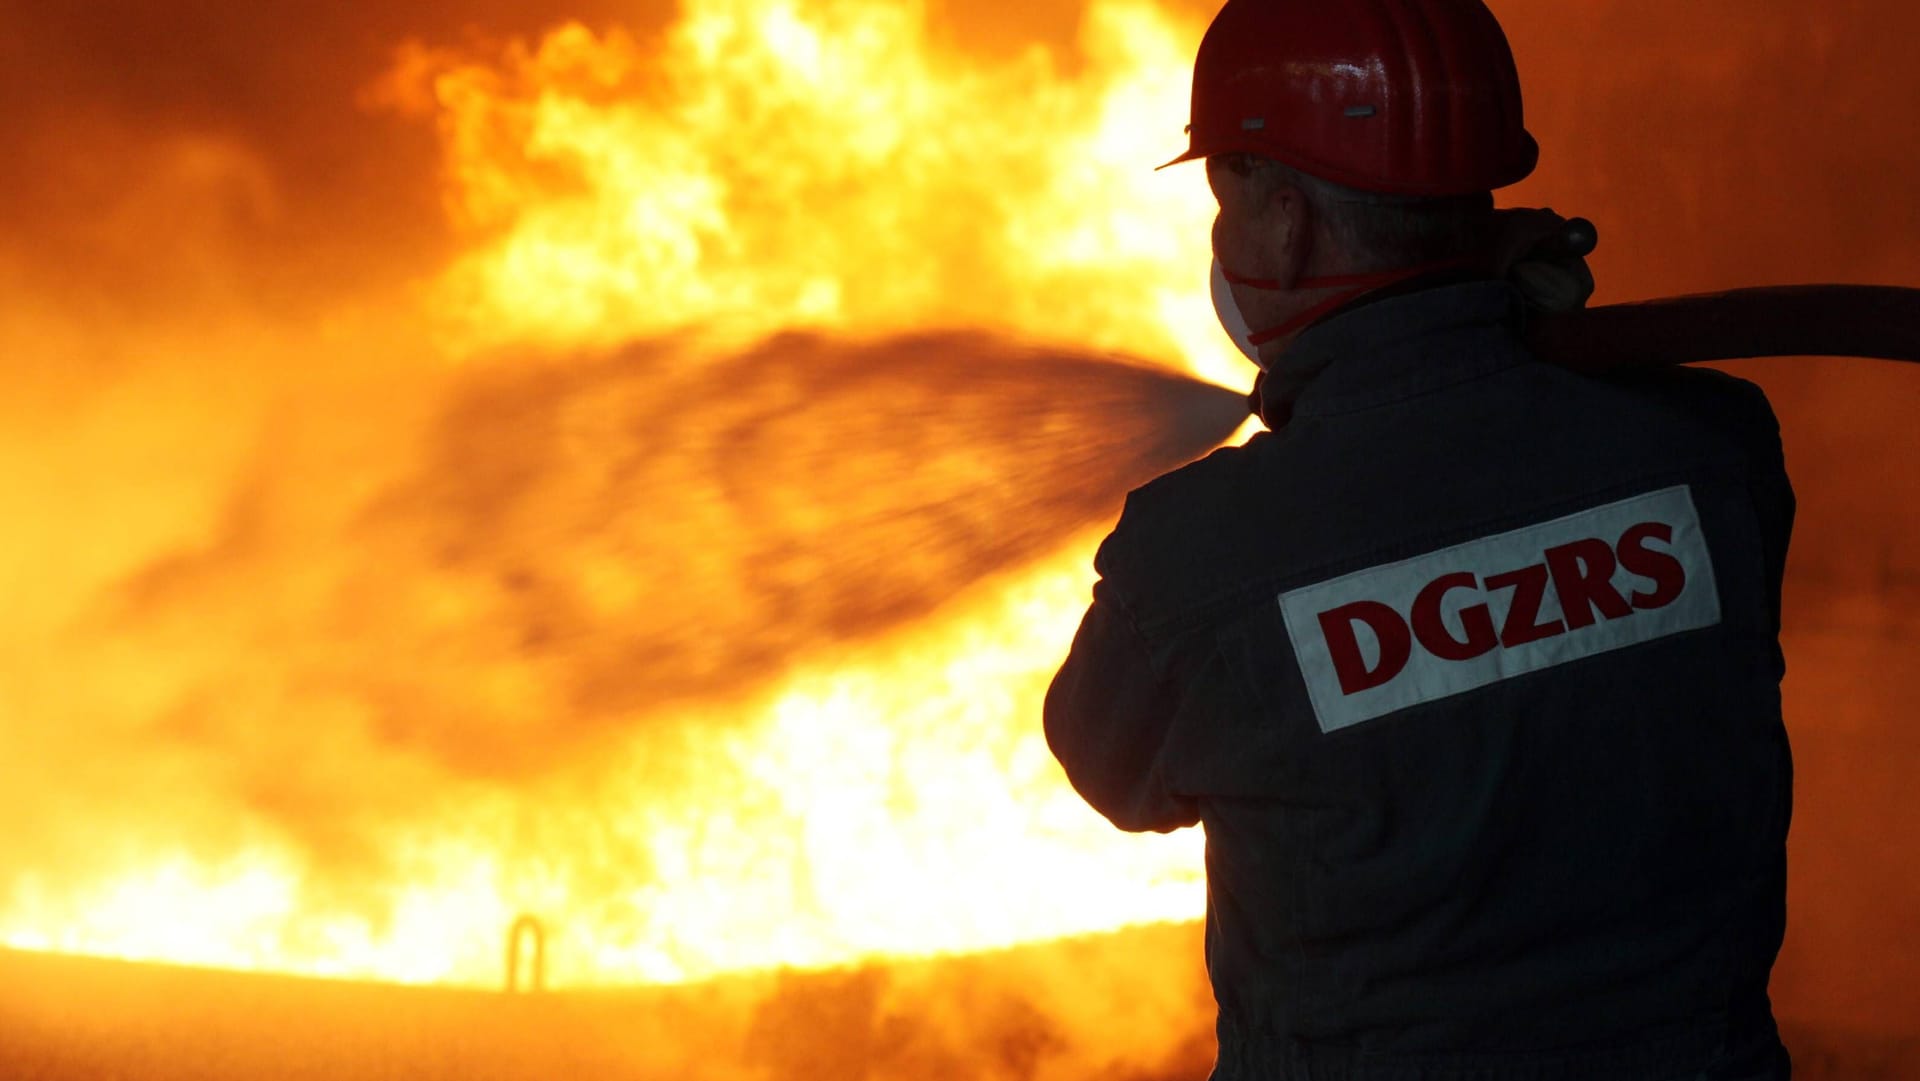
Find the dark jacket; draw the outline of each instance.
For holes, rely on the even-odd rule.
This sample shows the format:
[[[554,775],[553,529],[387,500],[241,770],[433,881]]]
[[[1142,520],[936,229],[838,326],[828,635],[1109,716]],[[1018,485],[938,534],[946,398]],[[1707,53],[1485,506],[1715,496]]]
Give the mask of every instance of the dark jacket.
[[[1097,556],[1094,601],[1046,700],[1046,737],[1079,793],[1123,830],[1165,830],[1203,823],[1207,840],[1207,961],[1219,1008],[1219,1081],[1265,1078],[1644,1079],[1744,1076],[1784,1061],[1765,991],[1783,931],[1791,765],[1778,694],[1780,589],[1794,505],[1773,414],[1757,386],[1709,369],[1668,369],[1606,379],[1580,377],[1535,360],[1519,338],[1522,303],[1504,282],[1447,283],[1353,308],[1306,331],[1265,390],[1269,415],[1288,422],[1137,489]]]

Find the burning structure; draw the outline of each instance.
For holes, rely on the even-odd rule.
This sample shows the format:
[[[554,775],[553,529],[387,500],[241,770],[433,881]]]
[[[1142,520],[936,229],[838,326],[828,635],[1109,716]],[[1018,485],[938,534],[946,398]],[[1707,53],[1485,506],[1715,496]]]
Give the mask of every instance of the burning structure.
[[[496,986],[504,932],[527,912],[551,927],[550,979],[566,989],[662,984],[991,950],[1199,915],[1199,838],[1115,836],[1066,789],[1038,736],[1037,701],[1083,603],[1089,549],[1129,486],[1231,435],[1241,374],[1206,305],[1207,191],[1191,177],[1150,173],[1183,124],[1188,66],[1207,5],[1100,1],[996,11],[870,1],[689,0],[678,6],[543,3],[299,9],[293,16],[133,3],[115,18],[15,10],[5,40],[7,227],[0,241],[0,354],[8,358],[0,497],[12,511],[0,669],[12,829],[0,848],[0,945],[23,949],[384,982]],[[1504,4],[1546,164],[1514,197],[1588,214],[1609,236],[1595,262],[1605,299],[1796,279],[1920,283],[1909,189],[1920,166],[1900,43],[1917,16],[1889,0],[1836,10],[1604,1]],[[1868,822],[1894,809],[1920,748],[1891,725],[1910,706],[1919,496],[1910,373],[1782,360],[1745,366],[1777,400],[1803,508],[1790,574],[1788,717],[1802,765],[1793,918],[1777,981],[1783,1016],[1849,1030],[1910,1032],[1917,880]],[[1147,948],[1110,978],[1163,987],[1169,1015],[1191,1002],[1193,958]],[[1139,1070],[1177,1069],[1204,1019],[1181,1015],[1141,1041]],[[1039,1031],[1096,1023],[1052,1011]]]

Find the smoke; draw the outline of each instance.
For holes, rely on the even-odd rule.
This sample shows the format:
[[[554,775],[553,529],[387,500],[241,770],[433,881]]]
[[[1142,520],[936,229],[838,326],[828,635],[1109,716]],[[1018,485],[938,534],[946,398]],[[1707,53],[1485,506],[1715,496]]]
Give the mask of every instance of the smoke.
[[[230,0],[133,0],[106,8],[0,1],[0,102],[0,270],[13,269],[37,303],[161,319],[187,305],[232,311],[237,302],[310,319],[343,299],[387,296],[438,269],[461,244],[443,212],[442,157],[432,129],[375,104],[368,95],[409,42],[496,48],[506,41],[535,39],[565,22],[622,29],[650,41],[679,11],[673,0],[423,0],[394,4],[339,4],[301,0],[264,7]],[[1082,5],[1075,0],[1051,0],[1014,9],[959,3],[931,4],[928,17],[955,45],[987,56],[1017,52],[1041,43],[1070,52]]]
[[[0,260],[22,265],[40,300],[152,318],[184,303],[232,311],[237,302],[305,316],[342,297],[390,291],[445,259],[454,243],[439,209],[437,152],[430,133],[361,106],[359,92],[390,64],[397,43],[415,36],[444,40],[467,34],[536,34],[567,18],[645,23],[667,16],[669,6],[587,0],[566,3],[444,2],[379,5],[298,2],[267,7],[237,3],[140,0],[104,9],[7,1],[0,13],[0,184],[9,194],[0,208]]]

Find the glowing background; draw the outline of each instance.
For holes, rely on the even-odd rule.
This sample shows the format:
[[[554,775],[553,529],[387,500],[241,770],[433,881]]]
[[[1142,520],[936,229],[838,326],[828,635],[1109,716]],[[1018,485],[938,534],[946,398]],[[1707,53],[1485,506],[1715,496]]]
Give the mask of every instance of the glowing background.
[[[1208,200],[1197,172],[1149,170],[1179,144],[1189,60],[1208,6],[1166,3],[899,4],[702,0],[686,4],[116,5],[112,12],[7,4],[0,41],[0,509],[0,739],[0,944],[245,968],[489,986],[499,979],[500,935],[520,911],[551,921],[555,982],[582,986],[964,950],[1199,914],[1198,836],[1119,837],[1067,791],[1038,737],[1037,698],[1084,601],[1087,556],[1131,474],[1171,455],[1153,393],[1073,376],[1057,355],[1117,351],[1222,384],[1243,381],[1203,297]],[[1601,301],[1746,284],[1827,280],[1920,284],[1919,79],[1905,53],[1920,20],[1909,4],[1502,2],[1544,154],[1539,174],[1501,197],[1596,219]],[[1920,445],[1912,373],[1864,363],[1779,361],[1740,366],[1774,395],[1802,503],[1789,598],[1789,720],[1801,766],[1792,929],[1779,977],[1805,1009],[1858,1024],[1904,1017],[1916,946],[1886,933],[1920,909],[1920,883],[1895,839],[1910,835],[1914,650]]]

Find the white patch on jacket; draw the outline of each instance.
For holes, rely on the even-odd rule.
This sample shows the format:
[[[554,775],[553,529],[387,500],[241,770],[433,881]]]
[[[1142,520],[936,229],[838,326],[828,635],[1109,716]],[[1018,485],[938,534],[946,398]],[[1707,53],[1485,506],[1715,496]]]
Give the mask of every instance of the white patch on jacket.
[[[1718,623],[1721,613],[1709,552],[1688,486],[1676,486],[1292,590],[1278,598],[1320,728],[1326,733],[1523,674]]]

